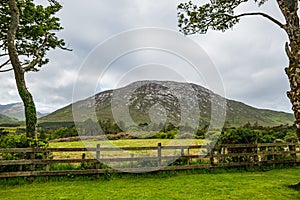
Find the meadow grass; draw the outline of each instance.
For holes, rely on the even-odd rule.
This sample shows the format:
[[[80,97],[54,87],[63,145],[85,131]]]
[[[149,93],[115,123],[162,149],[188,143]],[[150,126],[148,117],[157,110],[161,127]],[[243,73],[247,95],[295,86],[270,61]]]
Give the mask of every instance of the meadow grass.
[[[0,199],[4,200],[17,199],[87,199],[170,199],[250,199],[262,199],[281,200],[300,199],[300,192],[288,187],[289,185],[300,181],[300,167],[293,167],[295,168],[277,169],[265,172],[260,171],[254,172],[238,171],[238,170],[209,173],[194,173],[187,171],[176,173],[137,174],[113,175],[106,179],[107,175],[103,175],[98,179],[92,179],[91,176],[79,178],[64,177],[55,179],[51,179],[47,182],[35,181],[31,184],[27,183],[16,185],[7,184],[4,180],[0,180]]]
[[[162,146],[169,145],[198,145],[206,143],[208,141],[197,139],[121,139],[119,140],[110,140],[100,141],[102,140],[96,141],[84,141],[64,142],[50,142],[50,147],[56,148],[60,148],[65,147],[63,148],[72,147],[86,147],[84,146],[91,147],[96,147],[97,143],[104,147],[110,146],[119,147],[133,147],[152,146],[156,146],[159,144],[157,143],[162,143]]]
[[[15,133],[18,128],[26,128],[24,126],[20,126],[18,127],[0,127],[0,128],[4,128],[4,131],[8,131],[10,133]]]
[[[103,147],[111,147],[113,148],[118,147],[122,150],[122,147],[147,147],[151,146],[155,147],[160,143],[164,146],[177,146],[188,145],[186,146],[194,145],[198,145],[203,144],[207,142],[206,140],[194,139],[123,139],[125,140],[120,139],[120,140],[90,141],[86,140],[86,141],[62,142],[50,142],[48,147],[57,148],[67,148],[86,147],[95,148],[98,143]],[[157,150],[145,150],[143,151],[130,151],[102,152],[101,155],[102,158],[107,157],[105,158],[112,157],[129,157],[132,153],[138,156],[146,155],[157,155]],[[82,152],[57,152],[52,154],[54,159],[77,158],[81,158]],[[163,150],[164,155],[175,155],[180,154],[180,150]],[[86,152],[86,158],[95,158],[94,152]],[[191,150],[190,153],[192,153],[197,150]]]

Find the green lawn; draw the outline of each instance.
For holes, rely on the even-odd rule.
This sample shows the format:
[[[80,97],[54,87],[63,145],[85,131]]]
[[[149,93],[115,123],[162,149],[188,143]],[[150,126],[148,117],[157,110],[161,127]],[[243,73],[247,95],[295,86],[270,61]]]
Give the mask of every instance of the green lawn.
[[[283,200],[300,199],[300,192],[289,188],[288,185],[295,183],[300,180],[300,167],[295,168],[277,169],[266,172],[238,172],[206,174],[189,174],[184,172],[174,175],[124,175],[120,177],[115,177],[108,181],[101,178],[98,180],[91,180],[77,179],[72,181],[64,177],[64,181],[52,181],[45,183],[41,183],[35,182],[31,184],[12,186],[5,184],[4,181],[0,181],[0,199],[67,199],[152,199],[232,199],[269,199],[273,200],[276,199]]]

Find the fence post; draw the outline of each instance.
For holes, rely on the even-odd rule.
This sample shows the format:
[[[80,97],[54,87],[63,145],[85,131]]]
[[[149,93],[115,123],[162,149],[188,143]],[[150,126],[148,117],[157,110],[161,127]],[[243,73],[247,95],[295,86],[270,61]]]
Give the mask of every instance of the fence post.
[[[97,168],[95,169],[99,169],[100,167],[100,144],[97,144],[96,149],[96,159],[97,159],[95,167]],[[98,179],[99,178],[99,174],[97,171],[96,178]]]
[[[47,160],[46,168],[46,172],[49,172],[50,170],[50,162],[49,164],[50,157],[50,153],[47,149],[46,154],[46,162]],[[46,176],[47,181],[49,178],[49,176]]]
[[[158,159],[158,167],[162,166],[161,165],[161,143],[158,143],[158,149],[157,153]]]
[[[214,156],[213,143],[210,143],[208,146],[208,148],[210,156],[210,166],[212,170],[214,167]]]
[[[35,158],[35,152],[32,152],[30,155],[30,159],[32,162]],[[31,164],[33,165],[30,165],[30,171],[33,171],[31,172],[35,171],[35,164]],[[32,175],[29,179],[31,183],[32,182],[33,182],[34,179]]]
[[[87,163],[85,161],[86,154],[84,153],[82,153],[81,161],[81,165],[82,169],[86,170],[87,168]]]
[[[184,155],[184,148],[181,148],[181,157],[185,156]]]
[[[273,146],[272,149],[272,156],[273,168],[275,168],[275,146]]]
[[[296,145],[294,144],[289,146],[289,151],[293,152],[291,154],[294,164],[295,167],[297,163],[296,164],[297,160],[296,149]]]
[[[190,159],[192,158],[188,157],[187,160],[187,165],[190,165]],[[190,156],[190,148],[188,147],[187,151],[187,155]]]
[[[184,158],[184,148],[181,148],[180,159],[179,160],[181,164],[182,165],[186,163],[186,158]]]
[[[258,154],[258,147],[257,142],[254,148],[254,165],[259,161]]]
[[[30,159],[33,160],[35,159],[35,154],[33,151],[30,156]],[[30,167],[30,170],[33,171],[35,170],[35,166],[33,163]]]
[[[50,159],[50,152],[48,151],[46,151],[46,160],[49,161]],[[47,172],[50,171],[50,164],[48,161],[46,165],[46,170]]]
[[[25,155],[24,157],[24,153],[20,153],[19,159],[20,158],[22,160],[27,156]],[[23,165],[20,165],[19,167],[19,171],[23,171]],[[26,154],[26,153],[25,152],[25,154]]]
[[[130,167],[131,168],[133,168],[133,164],[134,154],[132,153],[129,155],[131,156]]]

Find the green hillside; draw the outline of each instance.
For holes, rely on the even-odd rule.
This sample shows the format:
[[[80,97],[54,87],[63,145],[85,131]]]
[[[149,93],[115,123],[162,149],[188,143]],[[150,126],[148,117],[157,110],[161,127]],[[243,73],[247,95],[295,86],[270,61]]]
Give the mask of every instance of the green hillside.
[[[163,106],[167,112],[167,116],[172,122],[180,120],[180,105],[176,96],[172,96],[168,91],[168,87],[159,85],[160,84],[164,84],[166,82],[137,82],[116,90],[105,91],[85,100],[80,101],[60,109],[46,116],[39,119],[39,123],[62,122],[73,122],[72,107],[78,113],[82,121],[89,119],[88,113],[93,112],[91,105],[95,104],[97,116],[99,121],[108,119],[114,121],[111,105],[113,94],[119,93],[124,96],[131,94],[128,101],[128,107],[131,118],[138,124],[143,123],[149,123],[150,119],[148,113],[152,106],[158,103]],[[263,109],[258,109],[237,101],[226,99],[226,121],[232,126],[242,126],[249,122],[252,124],[256,123],[262,126],[276,126],[284,124],[292,125],[294,122],[293,114]],[[192,87],[197,97],[195,101],[199,106],[200,114],[200,124],[205,124],[209,123],[211,115],[211,96],[217,96],[216,94],[198,85],[193,84],[188,87]],[[187,90],[191,88],[184,89],[188,83],[167,82],[168,85],[178,89],[182,96],[188,97]],[[136,85],[141,85],[135,91]],[[135,90],[134,94],[129,92]],[[118,106],[116,103],[114,106]]]
[[[0,114],[0,125],[5,124],[18,124],[19,122],[17,119],[6,116],[7,115]]]

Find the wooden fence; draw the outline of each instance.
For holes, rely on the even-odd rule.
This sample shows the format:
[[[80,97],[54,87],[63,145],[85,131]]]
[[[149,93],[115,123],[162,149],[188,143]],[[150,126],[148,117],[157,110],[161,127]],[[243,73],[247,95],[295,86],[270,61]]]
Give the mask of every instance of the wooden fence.
[[[95,148],[47,148],[45,149],[29,148],[0,149],[0,178],[28,176],[32,177],[37,176],[92,174],[98,176],[103,173],[142,172],[170,170],[181,170],[205,168],[230,167],[239,166],[252,166],[284,164],[288,163],[296,165],[300,162],[300,149],[298,144],[288,143],[250,144],[234,144],[214,145],[210,144],[191,146],[162,146],[160,142],[157,146],[145,147],[132,147],[112,148],[102,147],[98,144]],[[58,169],[58,165],[65,165],[74,166],[72,169]],[[122,157],[120,152],[130,152],[129,156]],[[66,155],[72,158],[66,158],[61,155]]]

